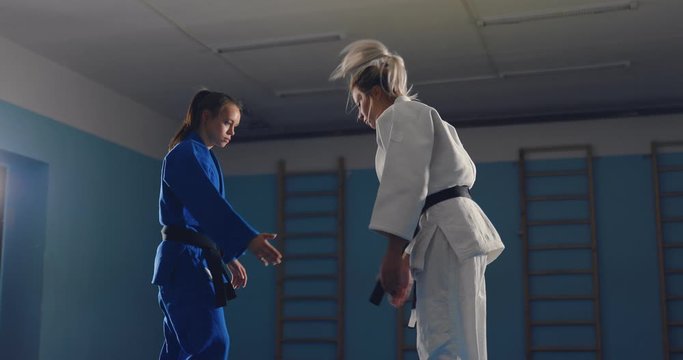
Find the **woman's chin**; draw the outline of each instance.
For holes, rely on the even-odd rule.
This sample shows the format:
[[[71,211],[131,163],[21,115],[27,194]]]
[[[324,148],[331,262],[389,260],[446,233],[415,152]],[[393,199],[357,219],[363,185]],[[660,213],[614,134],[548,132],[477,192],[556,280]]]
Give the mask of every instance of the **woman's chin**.
[[[214,146],[221,148],[226,148],[227,146],[230,142],[231,141],[222,141],[218,143]]]

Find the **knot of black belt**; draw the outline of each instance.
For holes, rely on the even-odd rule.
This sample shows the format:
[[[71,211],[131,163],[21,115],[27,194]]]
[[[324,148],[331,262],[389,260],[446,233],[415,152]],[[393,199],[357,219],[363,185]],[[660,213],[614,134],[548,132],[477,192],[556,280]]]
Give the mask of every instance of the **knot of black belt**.
[[[471,198],[470,192],[468,186],[455,186],[442,190],[427,196],[423,207],[421,211],[421,215],[425,213],[429,208],[443,201],[454,198],[461,197]],[[371,294],[369,301],[375,305],[379,306],[384,296],[385,292],[379,280],[378,279]],[[413,299],[412,308],[414,309],[416,305],[416,294],[413,289]],[[413,237],[415,237],[420,230],[419,221],[418,222]],[[408,243],[404,246],[407,247]]]
[[[212,278],[212,282],[214,286],[217,307],[222,307],[226,305],[228,301],[234,299],[236,296],[235,290],[230,283],[224,283],[223,278],[224,274],[229,281],[229,277],[225,263],[223,261],[221,252],[215,243],[203,234],[178,226],[163,226],[161,231],[163,240],[168,241],[175,241],[199,247],[203,250],[203,254]]]

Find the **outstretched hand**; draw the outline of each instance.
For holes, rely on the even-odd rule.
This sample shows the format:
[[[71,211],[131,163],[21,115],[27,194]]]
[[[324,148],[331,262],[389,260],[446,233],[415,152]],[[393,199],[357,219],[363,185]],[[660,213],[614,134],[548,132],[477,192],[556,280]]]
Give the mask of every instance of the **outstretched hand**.
[[[281,264],[282,255],[275,247],[271,245],[269,241],[276,238],[277,234],[261,233],[250,241],[248,248],[265,266]]]

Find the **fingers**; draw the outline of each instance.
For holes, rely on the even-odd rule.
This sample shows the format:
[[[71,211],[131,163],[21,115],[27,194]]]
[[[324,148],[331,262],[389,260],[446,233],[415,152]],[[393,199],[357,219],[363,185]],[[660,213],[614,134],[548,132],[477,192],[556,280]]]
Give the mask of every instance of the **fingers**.
[[[276,238],[278,234],[266,233],[261,233],[254,238],[250,243],[249,248],[254,255],[266,266],[273,265],[277,265],[281,263],[282,259],[282,254],[274,247],[270,244],[268,240],[272,240]]]
[[[402,307],[405,303],[410,297],[412,288],[412,282],[401,286],[397,288],[393,294],[390,294],[389,299],[390,304],[395,307],[398,308]]]
[[[282,259],[282,254],[266,240],[258,247],[255,253],[256,257],[266,266],[271,265],[277,265],[281,263]]]
[[[407,292],[408,292],[407,287],[403,286],[395,285],[397,286],[389,287],[385,287],[385,291],[393,298],[399,299],[400,298],[405,297]]]
[[[240,266],[238,270],[236,278],[237,282],[236,286],[242,288],[244,288],[246,285],[246,272],[244,268],[245,267]]]
[[[406,286],[399,291],[397,296],[394,296],[389,299],[391,305],[397,308],[401,308],[410,297],[412,286]]]
[[[389,295],[389,301],[392,306],[397,307],[401,307],[408,299],[412,290],[413,280],[410,271],[409,262],[403,260],[397,268],[391,262],[391,258],[385,260],[385,262],[380,275],[380,280],[385,290]]]
[[[410,293],[409,289],[398,289],[395,293],[394,295],[390,295],[388,299],[390,304],[396,308],[400,308],[405,303],[408,298],[410,294]]]
[[[239,276],[233,273],[232,277],[231,282],[232,287],[236,289],[239,288],[243,287],[243,279]]]
[[[400,296],[396,297],[390,297],[389,300],[390,304],[394,307],[396,308],[400,308],[404,305],[408,298],[408,296]]]
[[[275,247],[270,244],[270,243],[266,242],[268,254],[268,258],[270,262],[276,265],[281,263],[282,255]]]
[[[243,288],[246,286],[247,278],[246,274],[246,270],[241,264],[236,261],[234,261],[227,265],[231,275],[231,280],[230,282],[233,288]]]
[[[397,296],[399,293],[399,287],[397,274],[382,274],[380,277],[380,282],[386,293],[393,297]]]
[[[242,276],[234,276],[233,279],[232,284],[234,288],[244,288],[246,285],[246,279]]]
[[[390,296],[395,297],[399,295],[401,288],[405,286],[403,283],[402,275],[400,266],[397,266],[396,259],[389,257],[385,257],[381,268],[380,275],[380,281],[382,285],[385,290]]]

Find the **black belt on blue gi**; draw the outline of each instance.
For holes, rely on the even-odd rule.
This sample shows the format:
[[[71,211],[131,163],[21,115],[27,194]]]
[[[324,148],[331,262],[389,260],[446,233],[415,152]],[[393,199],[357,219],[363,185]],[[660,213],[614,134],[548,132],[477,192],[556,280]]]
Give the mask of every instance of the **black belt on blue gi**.
[[[465,186],[455,186],[437,192],[427,196],[425,203],[421,211],[421,215],[425,213],[429,208],[443,201],[454,198],[461,197],[471,198],[469,187]],[[385,292],[379,280],[378,279],[371,294],[369,301],[375,305],[379,306],[384,296]],[[416,303],[416,295],[413,291],[413,302],[412,307],[414,310]],[[419,222],[414,233],[414,237],[420,231]]]
[[[215,290],[216,300],[217,307],[222,307],[226,305],[228,301],[234,299],[236,295],[235,291],[231,284],[223,282],[223,274],[229,280],[230,278],[227,272],[226,266],[222,259],[221,252],[215,243],[203,234],[178,226],[163,226],[161,231],[163,240],[168,241],[175,241],[195,246],[201,248],[205,257]]]

